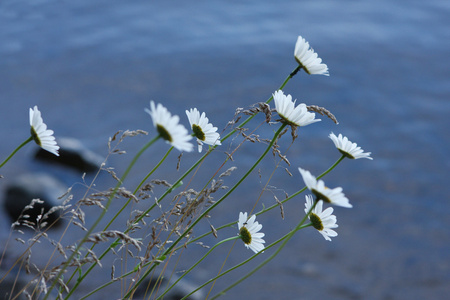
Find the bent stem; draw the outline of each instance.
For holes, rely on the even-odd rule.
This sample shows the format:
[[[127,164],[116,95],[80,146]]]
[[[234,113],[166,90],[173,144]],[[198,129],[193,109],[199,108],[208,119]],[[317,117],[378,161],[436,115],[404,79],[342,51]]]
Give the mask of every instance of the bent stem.
[[[213,209],[218,205],[234,191],[248,176],[256,167],[270,150],[277,139],[279,135],[286,126],[288,124],[283,123],[274,135],[273,139],[271,141],[266,149],[263,153],[255,163],[239,181],[226,193],[216,202],[210,206],[189,226],[177,239],[163,254],[162,256],[166,256],[171,253],[173,248],[185,237],[187,233],[189,233],[196,224]],[[135,289],[141,283],[150,272],[154,269],[155,265],[153,265],[144,274],[135,285]],[[133,291],[132,288],[125,296],[125,298],[129,297]]]
[[[290,80],[293,76],[295,76],[302,67],[303,66],[299,66],[295,68],[284,81],[281,85],[277,90],[282,90],[285,86]],[[256,114],[250,116],[239,125],[238,128],[241,128],[249,122]],[[229,133],[224,137],[221,140],[222,143],[224,141],[237,131],[235,129]],[[274,95],[270,96],[268,100],[265,101],[266,104],[268,104],[273,100],[273,96]],[[214,148],[217,147],[216,145]]]
[[[134,224],[139,222],[157,205],[172,191],[174,186],[178,186],[182,181],[186,177],[219,145],[216,145],[212,147],[195,163],[172,185],[172,188],[168,188],[158,200],[149,208],[136,219],[130,227],[126,229],[124,233],[129,232]],[[281,85],[278,89],[279,90],[283,89],[293,76],[295,76],[302,66],[297,66],[288,76]],[[111,250],[118,240],[116,240],[103,252],[99,258],[100,260]],[[257,115],[255,114],[250,116],[237,127],[241,128],[244,126]],[[229,133],[221,139],[222,143],[236,132],[236,128]],[[88,274],[93,267],[98,263],[94,261],[91,266],[86,272],[84,276]],[[273,99],[273,95],[264,103],[270,103]],[[94,290],[98,292],[98,289]]]
[[[275,252],[260,264],[251,271],[229,286],[211,298],[211,300],[215,299],[222,295],[224,295],[227,291],[231,289],[249,277],[269,262],[278,255],[280,251],[284,248],[287,243],[293,236],[296,232],[302,228],[304,229],[303,224],[306,220],[311,212],[315,207],[318,201],[315,199],[314,203],[307,213],[296,227],[296,228],[283,237],[283,242]]]
[[[176,281],[159,296],[156,300],[160,299],[172,289],[181,279],[191,271],[201,262],[218,246],[226,242],[240,238],[241,236],[238,235],[238,236],[228,238],[223,240],[219,242],[209,249],[207,253],[198,260],[193,266],[183,273],[183,275],[179,277]]]
[[[57,279],[52,283],[47,294],[43,300],[46,300],[50,294],[50,292],[56,284],[57,280],[61,278],[61,276],[75,256],[100,222],[106,213],[117,191],[124,181],[134,165],[142,154],[147,149],[157,141],[160,137],[160,134],[147,143],[135,156],[132,160],[117,184],[116,185],[112,193],[108,199],[104,209],[101,212],[99,216],[93,224],[88,230],[83,238],[76,248],[72,253],[66,263],[62,267],[55,278]],[[83,280],[77,280],[75,285],[68,294],[65,298],[66,299],[71,295],[81,282]],[[71,279],[77,271],[78,267],[73,273]]]
[[[186,176],[192,172],[212,151],[219,145],[216,145],[212,147],[211,146],[209,151],[208,151],[190,168],[172,185],[174,186],[178,186]],[[144,212],[140,217],[136,219],[133,225],[137,223],[157,205],[164,199],[166,195],[172,191],[172,188],[169,188],[157,201],[157,202]],[[298,71],[303,67],[298,65],[289,75],[284,81],[278,89],[279,90],[283,89],[284,87],[289,81],[292,77],[296,75]],[[255,114],[250,116],[240,124],[237,128],[241,128],[253,119],[257,115]],[[222,138],[221,141],[222,143],[236,132],[236,128]],[[268,98],[264,103],[270,103],[273,99],[273,95]],[[130,227],[125,232],[125,233],[129,231]]]
[[[18,146],[0,165],[0,168],[4,166],[15,154],[17,152],[24,146],[28,143],[33,140],[33,137],[31,135],[30,137]]]
[[[160,161],[144,178],[135,189],[132,194],[135,195],[139,189],[143,184],[159,167],[165,160],[174,147],[171,147]],[[108,223],[104,228],[103,231],[106,231],[113,222],[123,211],[128,205],[132,199],[133,198],[129,198],[125,204],[122,207]],[[91,264],[89,268],[85,271],[86,272],[77,279],[80,283],[90,272],[95,266],[95,264]],[[104,251],[101,256],[98,257],[98,260],[100,260],[109,252],[105,251]],[[75,273],[75,271],[69,279],[68,282],[72,279]],[[95,244],[91,246],[90,251],[91,249],[92,251],[95,246]],[[117,239],[115,243],[114,244],[119,240]],[[86,254],[85,258],[88,255]],[[78,284],[75,285],[78,286]]]
[[[333,170],[346,156],[344,155],[342,155],[333,165],[317,177],[317,179],[319,179],[323,177]],[[298,191],[293,194],[287,198],[282,201],[280,201],[282,204],[293,198],[298,195],[305,191],[307,189],[306,185],[305,187]],[[257,215],[261,214],[278,206],[278,204],[276,204],[264,209],[257,213],[255,214]]]
[[[316,178],[319,179],[323,177],[334,169],[345,157],[345,155],[342,155],[334,164],[320,175]],[[295,197],[303,192],[308,188],[304,187],[290,196],[279,202],[283,204]],[[277,207],[281,204],[276,203],[271,206],[267,207],[256,213],[254,214],[257,215],[257,216],[273,209]],[[208,232],[201,235],[188,242],[187,244],[193,243],[211,234],[211,231],[208,231]],[[223,225],[214,229],[218,231],[225,228],[229,227],[235,224],[235,222],[231,222]],[[175,247],[175,251],[179,250],[180,248],[184,247],[184,245],[176,248]]]
[[[187,170],[172,186],[178,186],[182,181],[186,177],[219,145],[215,145],[208,150],[202,157]],[[133,225],[141,221],[144,216],[146,215],[167,196],[174,188],[168,188],[164,194],[149,208],[142,214],[138,217],[130,227],[126,229],[125,234],[131,229]],[[289,81],[292,77],[296,75],[298,71],[303,67],[298,65],[289,75],[284,81],[278,89],[279,90],[284,88],[284,87]],[[250,116],[237,127],[237,128],[241,128],[254,118],[256,114]],[[220,140],[222,143],[236,132],[236,129],[234,129]],[[264,103],[270,103],[273,99],[273,95]],[[107,252],[111,249],[109,248],[105,250]]]
[[[200,287],[193,292],[193,293],[204,286],[217,279],[229,272],[239,267],[252,259],[257,256],[253,256],[252,258],[217,276],[210,280]],[[334,169],[346,156],[343,155],[329,168],[316,178],[319,179],[323,177]],[[96,289],[92,291],[81,299],[84,299],[94,294],[100,290],[108,286],[114,282],[111,281],[104,284]],[[301,193],[308,188],[305,187],[280,202],[283,204]],[[187,245],[195,242],[211,234],[211,230],[193,239],[187,243]],[[275,208],[279,206],[278,203],[271,206],[254,214],[259,215]],[[218,231],[225,228],[230,227],[237,222],[231,222],[216,228],[217,232]],[[288,236],[286,235],[280,239],[276,242],[264,248],[268,249],[280,242]],[[131,271],[127,273],[118,278],[123,278],[128,276],[134,273],[136,271]],[[184,244],[173,249],[173,251],[177,251],[185,246]],[[312,223],[301,226],[300,229],[310,226]],[[145,264],[144,263],[144,267],[148,266],[153,262],[149,262]]]
[[[156,166],[148,173],[138,185],[133,192],[133,195],[135,195],[139,189],[144,183],[159,167],[165,160],[174,147],[172,146],[166,153],[164,156]],[[121,213],[128,205],[132,199],[133,198],[129,198],[125,204],[122,207],[115,215],[105,227],[102,231],[106,231],[113,222]]]
[[[249,258],[225,271],[210,279],[182,298],[181,300],[186,299],[193,294],[207,285],[234,270],[244,265],[252,260],[261,254],[263,253],[261,252],[260,252],[253,255]],[[280,238],[276,241],[268,245],[264,248],[265,251],[273,247],[283,241],[291,232],[287,233],[287,234]],[[293,229],[298,231],[299,230],[313,225],[311,223],[300,226],[299,228]]]

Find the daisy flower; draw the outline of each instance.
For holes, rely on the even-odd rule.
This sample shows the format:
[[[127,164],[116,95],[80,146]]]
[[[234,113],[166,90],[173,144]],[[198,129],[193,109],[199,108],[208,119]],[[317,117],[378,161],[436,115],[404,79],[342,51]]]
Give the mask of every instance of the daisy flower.
[[[295,47],[294,56],[297,61],[308,74],[316,74],[329,76],[328,68],[327,65],[322,63],[322,59],[318,57],[318,54],[314,52],[314,50],[310,48],[309,44],[305,39],[300,36],[299,35]]]
[[[311,209],[314,204],[312,195],[306,195],[305,212],[306,214],[310,213],[308,217],[311,222],[313,227],[319,231],[326,240],[331,241],[331,237],[336,237],[338,234],[331,228],[336,228],[339,226],[335,223],[337,222],[336,216],[332,215],[334,209],[330,207],[322,211],[323,201],[319,200],[314,209],[310,212]]]
[[[250,219],[247,219],[247,212],[244,213],[240,212],[239,217],[238,226],[239,230],[239,234],[246,247],[257,253],[263,250],[265,241],[262,238],[264,237],[264,233],[259,232],[263,226],[256,221],[256,215],[251,216]]]
[[[33,109],[29,108],[29,115],[31,130],[31,134],[34,141],[43,149],[52,153],[57,156],[59,156],[58,151],[60,147],[57,144],[53,135],[55,131],[47,129],[47,125],[42,120],[41,113],[35,105]]]
[[[363,153],[364,149],[363,151],[360,146],[359,148],[356,143],[352,143],[352,142],[348,140],[349,139],[341,134],[340,133],[338,137],[334,133],[330,133],[329,137],[334,143],[336,147],[342,154],[351,159],[367,158],[368,159],[372,160],[374,159],[370,157],[371,152],[369,152]]]
[[[213,127],[213,126],[209,121],[204,112],[200,116],[200,112],[195,108],[189,110],[185,110],[188,118],[194,135],[197,139],[199,152],[201,152],[203,143],[214,146],[215,145],[221,145],[219,132],[217,134],[217,127]]]
[[[150,100],[150,110],[146,108],[145,111],[150,114],[154,125],[160,137],[164,139],[168,143],[180,151],[185,151],[189,152],[193,150],[193,145],[189,141],[193,137],[188,134],[187,129],[183,125],[179,124],[179,117],[176,115],[172,116],[170,112],[166,108],[159,103],[156,107],[154,102]]]
[[[349,201],[342,192],[342,188],[338,187],[333,189],[327,188],[322,180],[317,180],[309,171],[299,168],[299,170],[308,189],[317,197],[317,200],[322,200],[325,202],[333,204],[344,207],[351,208],[352,206]]]
[[[307,109],[306,104],[302,103],[295,107],[296,100],[292,102],[292,97],[289,93],[286,97],[282,90],[278,90],[273,95],[274,100],[276,109],[281,118],[289,125],[301,126],[305,126],[322,120],[320,119],[315,119],[315,113],[308,112]]]

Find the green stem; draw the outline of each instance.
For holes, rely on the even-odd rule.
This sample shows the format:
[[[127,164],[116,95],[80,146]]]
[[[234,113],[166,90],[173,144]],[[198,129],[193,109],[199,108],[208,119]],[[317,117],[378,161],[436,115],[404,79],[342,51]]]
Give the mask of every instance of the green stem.
[[[139,189],[145,182],[158,168],[167,157],[169,154],[173,149],[173,147],[171,147],[160,161],[144,178],[135,189],[133,193],[135,195]],[[122,207],[108,223],[102,231],[106,231],[113,222],[122,212],[128,205],[132,199],[133,198],[129,198],[125,204]],[[90,266],[83,275],[78,278],[79,283],[80,282],[84,280],[84,279],[90,272],[95,266],[97,264],[91,264]],[[101,256],[98,257],[98,260],[101,260],[108,252],[109,251],[104,251]],[[68,282],[70,282],[76,272],[76,270],[69,279]],[[91,246],[90,250],[93,250],[95,244]],[[114,245],[120,239],[118,239],[112,244]],[[75,285],[78,286],[78,284]]]
[[[316,178],[318,179],[322,178],[336,167],[346,156],[343,156],[337,160],[333,165],[320,175]],[[91,292],[82,298],[80,299],[84,299],[89,296],[90,296],[113,283],[112,281],[111,281],[104,284]],[[242,265],[237,265],[237,266],[214,278],[207,282],[203,285],[194,291],[194,292],[206,285],[222,276],[231,271],[237,268]],[[279,202],[283,204],[301,193],[306,190],[306,186],[300,190],[287,198]],[[193,243],[211,234],[211,231],[209,231],[188,242],[187,244]],[[275,204],[271,206],[260,211],[255,214],[259,215],[275,208],[279,206],[279,204]],[[217,231],[231,226],[236,224],[236,222],[231,222],[216,228]],[[123,278],[128,276],[134,273],[136,271],[131,271],[118,278]],[[276,242],[265,248],[267,249],[278,243],[287,236],[287,235]],[[182,245],[174,249],[173,251],[176,251],[186,246]],[[300,229],[311,226],[311,222],[310,224],[303,225]],[[149,266],[152,262],[148,262],[143,267]]]
[[[208,151],[193,165],[171,186],[178,186],[187,175],[189,174],[219,145],[215,145]],[[168,195],[172,190],[170,187],[156,202],[139,217],[134,221],[133,225],[137,223],[146,215]],[[284,81],[278,90],[282,89],[289,81],[301,68],[301,66],[297,66]],[[255,115],[250,116],[237,127],[241,128],[249,122]],[[223,142],[235,133],[236,128],[229,133],[220,140]],[[265,102],[266,103],[270,103],[273,99],[273,95]],[[132,228],[130,227],[124,232],[126,233]],[[109,247],[108,249],[105,251],[109,251]]]
[[[171,188],[167,189],[163,195],[149,208],[139,217],[134,221],[133,225],[137,223],[155,207],[163,198],[173,190],[173,187],[178,186],[185,177],[206,157],[209,152],[207,152],[207,153],[203,155],[201,159],[200,159],[187,171],[173,184]],[[104,251],[98,258],[100,260],[114,247],[119,239],[117,239],[112,243],[111,243],[109,247],[106,249]],[[87,276],[90,271],[95,267],[97,263],[93,262],[83,276],[83,279]],[[125,234],[129,232],[130,231],[132,227],[128,227],[124,232]],[[93,293],[99,290],[100,289],[95,289]]]
[[[255,163],[239,181],[218,200],[204,211],[178,238],[164,253],[163,256],[167,256],[172,250],[180,241],[181,239],[185,237],[187,233],[191,231],[194,226],[206,215],[232,193],[246,178],[256,167],[261,161],[272,147],[279,135],[286,126],[288,124],[283,123],[274,135],[273,138],[264,152]],[[137,287],[153,269],[156,266],[154,265],[148,269],[146,272],[139,280],[135,285]],[[132,290],[126,294],[125,298],[129,297],[132,292]]]
[[[345,157],[344,155],[338,159],[334,164],[320,175],[316,178],[319,179],[323,177],[335,168]],[[287,198],[281,201],[280,201],[282,205],[283,204],[288,201],[305,191],[308,187],[304,187]],[[277,207],[279,207],[280,204],[276,203],[271,206],[267,207],[256,213],[255,214],[255,215],[259,215],[271,210]],[[211,230],[207,232],[188,242],[188,244],[193,243],[205,237],[210,234],[211,234]],[[230,222],[230,223],[223,225],[214,229],[218,231],[225,228],[229,227],[235,224],[235,222]],[[175,251],[182,247],[184,247],[184,245],[177,248],[176,247]]]
[[[18,146],[0,165],[0,168],[4,166],[15,154],[19,150],[28,143],[33,140],[33,138],[31,135],[30,137]]]
[[[251,271],[242,277],[234,283],[211,298],[211,300],[215,299],[220,296],[224,294],[229,290],[243,281],[249,277],[260,269],[278,255],[280,251],[284,248],[287,243],[293,236],[296,232],[302,228],[304,229],[303,224],[306,220],[311,212],[317,204],[317,200],[316,199],[314,203],[308,212],[296,227],[296,228],[283,237],[283,242],[275,252]]]
[[[166,294],[186,275],[191,271],[202,261],[218,246],[226,242],[240,238],[240,236],[234,236],[236,237],[231,237],[223,240],[214,245],[205,255],[196,262],[193,266],[183,273],[183,275],[179,277],[176,281],[159,296],[156,300],[160,299]]]
[[[178,186],[186,176],[200,164],[208,155],[212,151],[208,151],[193,165],[173,184],[171,188],[168,188],[160,198],[134,221],[133,225],[137,223],[153,209],[161,201],[173,190],[173,187]],[[100,255],[98,259],[101,260],[117,243],[118,239],[115,240],[108,248],[104,250],[104,252]],[[90,271],[95,267],[97,263],[93,262],[89,268],[83,276],[83,280],[87,276]],[[107,283],[100,288],[96,289],[87,295],[88,297],[102,288],[110,284]],[[125,234],[130,231],[132,227],[131,226],[124,231]]]
[[[346,156],[344,155],[342,155],[329,169],[317,177],[317,179],[319,179],[326,175],[338,165]]]
[[[259,252],[251,256],[251,257],[236,265],[216,276],[210,279],[182,298],[182,300],[187,298],[193,294],[207,285],[234,270],[244,265],[255,258],[261,254],[263,252]],[[273,247],[281,242],[288,237],[288,236],[292,231],[285,235],[269,245],[264,248],[265,251]],[[297,231],[299,230],[313,225],[310,223],[299,227],[300,228],[293,229]]]
[[[193,165],[171,186],[178,186],[186,176],[192,172],[214,149],[219,146],[214,146],[208,151]],[[133,225],[139,222],[143,218],[171,192],[173,188],[168,188],[165,192],[157,201],[134,221]],[[289,75],[284,81],[278,89],[279,90],[283,89],[284,87],[289,81],[301,68],[301,66],[297,66]],[[256,114],[251,116],[250,116],[237,127],[241,128],[244,126],[254,118]],[[116,242],[113,242],[102,254],[100,257],[100,260],[108,253]],[[229,133],[220,140],[223,142],[235,133],[236,128]],[[273,95],[264,103],[270,103],[273,99]],[[89,271],[96,265],[95,261],[91,266],[88,271]],[[126,233],[132,228],[131,226],[123,232]]]
[[[118,189],[121,185],[127,176],[138,159],[143,153],[147,149],[157,141],[161,137],[158,135],[147,143],[135,156],[132,160],[117,184],[116,185],[106,204],[104,209],[101,212],[99,216],[96,220],[93,225],[91,225],[83,238],[71,255],[67,261],[60,270],[55,278],[59,279],[75,256],[100,222],[106,213]],[[68,299],[78,286],[82,280],[77,280],[75,285],[64,299]],[[50,292],[56,284],[57,280],[55,280],[51,286],[47,294],[43,300],[46,300],[50,294]],[[75,270],[71,277],[72,278],[77,270]]]
[[[324,172],[317,177],[317,179],[319,179],[323,177],[333,170],[345,157],[345,155],[342,155],[333,165]],[[287,198],[282,201],[279,201],[283,204],[289,200],[295,197],[303,192],[308,188],[306,187],[305,187],[300,190],[296,192]],[[265,209],[264,209],[257,213],[255,214],[257,215],[261,214],[274,208],[280,205],[277,203]]]
[[[290,74],[284,81],[278,89],[278,90],[282,90],[284,87],[289,81],[289,80],[303,67],[299,66],[295,68],[293,72],[290,73]],[[239,125],[238,128],[241,128],[249,122],[256,114],[250,116]],[[235,130],[233,130],[224,137],[221,140],[221,142],[225,141],[227,139],[237,131]],[[266,104],[270,103],[273,99],[273,94],[269,99],[265,101]],[[216,145],[214,148],[217,147]]]
[[[166,153],[162,159],[160,161],[144,178],[135,189],[132,194],[135,195],[139,189],[145,182],[159,167],[165,160],[174,147],[172,146]],[[103,231],[106,231],[113,222],[121,213],[128,205],[132,199],[133,198],[129,198],[125,204],[122,207],[104,228]]]

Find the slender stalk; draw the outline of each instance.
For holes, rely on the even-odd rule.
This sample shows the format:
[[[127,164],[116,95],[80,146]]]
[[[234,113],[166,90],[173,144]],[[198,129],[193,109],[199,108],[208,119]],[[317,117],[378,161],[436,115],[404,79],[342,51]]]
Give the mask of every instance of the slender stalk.
[[[136,224],[156,206],[173,190],[173,188],[181,184],[182,180],[203,162],[203,160],[218,146],[214,146],[206,153],[193,165],[173,184],[171,188],[167,189],[160,198],[143,213],[135,220],[133,224]],[[116,239],[97,259],[100,260],[114,247],[119,240],[120,239]],[[97,262],[93,262],[84,275],[83,273],[83,279],[95,266]],[[128,233],[131,228],[132,227],[125,229],[124,233]],[[95,289],[93,293],[99,290],[100,289]],[[211,178],[205,186],[213,179]],[[109,285],[107,282],[103,287]],[[145,265],[146,267],[149,263]],[[223,140],[227,137],[224,138]]]
[[[293,72],[291,72],[278,89],[278,90],[282,90],[292,77],[296,75],[298,71],[303,67],[299,66],[295,68]],[[250,116],[239,125],[238,128],[241,128],[249,122],[256,114]],[[224,137],[221,140],[221,142],[225,141],[227,139],[237,131],[235,130],[233,130]],[[270,96],[268,100],[265,101],[265,103],[269,103],[273,100],[273,96],[274,95]],[[214,148],[217,147],[216,145]]]
[[[338,165],[346,156],[344,155],[342,155],[328,170],[324,172],[316,178],[319,179],[326,175]]]
[[[316,178],[319,179],[326,175],[334,169],[345,157],[345,155],[342,155],[333,165],[320,175]],[[296,192],[287,198],[282,201],[279,201],[283,204],[293,198],[305,191],[308,188],[306,187],[305,187],[300,190]],[[277,203],[256,213],[256,215],[258,215],[268,211],[280,205]]]
[[[85,235],[74,251],[72,253],[67,261],[62,267],[55,278],[59,279],[63,273],[67,268],[69,264],[74,258],[75,256],[100,222],[106,213],[118,189],[122,184],[125,179],[138,159],[143,153],[147,149],[157,141],[161,137],[158,135],[147,143],[135,156],[132,160],[117,184],[116,185],[105,206],[96,220],[89,228]],[[76,288],[82,281],[78,280],[75,285],[66,297],[67,300]],[[43,300],[46,300],[50,294],[50,292],[56,284],[57,280],[55,280],[49,289],[47,294]],[[77,271],[75,269],[74,273]]]
[[[338,159],[333,165],[316,178],[319,179],[323,177],[335,168],[345,157],[344,155]],[[100,290],[108,286],[114,282],[110,281],[102,285],[96,289],[92,291],[80,299],[84,299],[94,294]],[[241,265],[237,265],[235,268],[227,270],[226,272],[221,274],[210,280],[200,287],[194,291],[194,292],[213,281],[233,270]],[[287,198],[279,202],[283,204],[301,193],[306,190],[306,186],[300,190]],[[191,240],[187,244],[193,243],[211,234],[211,230]],[[273,209],[274,208],[280,205],[277,203],[256,213],[256,215],[259,215]],[[237,223],[235,222],[231,222],[216,228],[217,231],[231,226]],[[273,244],[269,245],[264,249],[268,249],[277,243],[282,242],[280,241],[288,236],[286,234],[284,237]],[[123,278],[128,276],[134,273],[136,271],[131,271],[127,273],[118,278]],[[177,251],[186,245],[182,245],[173,249],[173,251]],[[302,225],[300,229],[307,227],[312,225],[311,224]],[[149,262],[144,265],[145,268],[153,262]],[[248,262],[246,260],[245,262],[241,264]]]
[[[156,166],[148,173],[138,185],[133,192],[133,195],[135,195],[139,189],[144,183],[159,167],[165,160],[174,147],[172,146],[166,153],[164,156]],[[113,222],[121,213],[128,205],[132,199],[133,198],[129,198],[125,204],[122,207],[115,215],[105,227],[102,231],[106,231]]]
[[[173,149],[173,147],[171,147],[160,161],[144,178],[135,189],[132,194],[136,194],[139,189],[143,184],[158,168],[167,157],[169,154]],[[113,222],[122,212],[128,205],[132,199],[133,198],[129,198],[125,204],[122,207],[108,223],[104,228],[103,231],[106,231]],[[77,279],[80,283],[90,272],[95,266],[95,264],[91,264],[87,271]],[[97,259],[100,260],[109,252],[106,251],[102,253],[102,255]],[[76,269],[70,278],[69,278],[68,282],[70,282],[76,272]],[[93,250],[95,244],[91,246],[90,250]],[[75,285],[78,286],[78,284]]]
[[[215,145],[208,151],[178,179],[172,186],[178,186],[187,175],[189,174],[219,145]],[[134,221],[133,225],[137,223],[146,215],[168,195],[172,190],[170,187],[157,201]],[[303,67],[297,66],[284,81],[281,85],[278,90],[283,89],[284,87],[295,74]],[[255,115],[250,116],[237,127],[241,128],[249,122]],[[220,140],[223,142],[235,133],[236,128],[229,133]],[[269,103],[274,99],[272,95],[265,103]],[[126,233],[132,228],[130,227],[124,232]],[[109,248],[105,251],[107,252],[111,249]],[[103,258],[103,253],[102,256]]]
[[[33,140],[33,137],[31,135],[30,137],[18,146],[0,165],[0,168],[4,166],[15,154],[17,152],[24,146],[28,143]]]
[[[302,228],[303,223],[305,222],[309,215],[316,205],[318,201],[316,199],[313,205],[308,212],[302,219],[296,227],[295,229],[290,232],[284,237],[283,242],[275,252],[260,264],[251,271],[232,284],[231,285],[215,295],[215,296],[211,298],[211,300],[215,299],[222,295],[223,295],[229,290],[243,281],[249,277],[260,269],[278,255],[280,251],[284,248],[287,243],[300,228]]]
[[[194,293],[208,284],[214,281],[250,261],[260,254],[260,253],[254,255],[248,259],[224,272],[209,280],[187,295],[184,299]],[[91,296],[97,292],[105,288],[113,283],[115,281],[110,281],[106,283],[93,290],[84,296],[80,298],[80,300],[85,299]],[[266,246],[264,250],[267,250],[279,243],[286,238],[289,234],[289,233],[284,236],[275,242],[267,246]],[[123,274],[116,279],[124,278],[136,272],[133,270]],[[234,222],[229,224],[218,227],[217,230],[222,229],[231,225],[237,224]],[[298,230],[311,226],[312,226],[312,222],[299,227]],[[195,241],[203,237],[207,236],[210,233],[207,233],[195,239]],[[176,251],[184,247],[184,244],[183,246],[176,247],[174,251]],[[149,265],[153,262],[149,262],[145,264],[144,263],[143,268]],[[194,242],[193,240],[187,244]]]
[[[338,159],[333,165],[317,177],[317,179],[319,179],[323,177],[335,168],[345,157],[344,155]],[[308,188],[304,187],[290,196],[279,202],[283,204],[295,197],[303,192]],[[255,214],[255,215],[259,215],[271,210],[277,207],[279,207],[279,203],[277,203],[273,205],[263,209]],[[211,230],[195,238],[188,242],[188,244],[193,243],[211,234]],[[229,227],[235,224],[235,222],[231,222],[223,225],[214,229],[218,231],[225,228]],[[183,244],[183,246],[176,247],[174,251],[176,251],[181,248],[185,246]]]
[[[219,146],[214,146],[208,151],[177,180],[172,186],[178,186],[186,176],[192,172],[214,149]],[[168,195],[172,190],[170,187],[157,201],[134,221],[133,225],[141,221],[142,218],[146,215]],[[296,75],[298,71],[303,67],[297,66],[288,76],[277,90],[283,89],[284,87],[289,81],[292,77]],[[116,244],[116,240],[105,250],[99,258],[100,261],[112,248]],[[254,118],[256,114],[251,116],[250,116],[239,125],[238,128],[241,128],[247,124],[250,120]],[[229,133],[221,139],[222,143],[236,132],[236,128]],[[84,275],[83,279],[97,263],[95,261]],[[272,95],[265,103],[270,103],[273,99]],[[132,228],[131,226],[126,229],[124,233],[127,233]]]
[[[244,265],[255,258],[261,254],[263,253],[261,252],[258,253],[253,255],[249,258],[218,275],[210,279],[182,298],[183,299],[181,300],[186,299],[190,296],[210,283],[213,282],[221,277],[238,268]],[[273,247],[284,240],[292,231],[291,231],[276,241],[268,245],[264,248],[265,251]],[[313,225],[311,223],[299,227],[293,230],[299,230]]]
[[[218,145],[215,145],[208,151],[188,170],[172,185],[176,186],[181,183],[181,181],[197,167]],[[157,205],[164,199],[167,194],[171,192],[171,189],[168,189],[158,200],[155,204],[154,204],[148,209],[137,219],[136,219],[134,224],[138,222],[147,214]],[[284,81],[281,85],[278,90],[283,89],[284,87],[295,74],[303,67],[297,66]],[[250,116],[239,125],[238,128],[241,128],[247,124],[251,120],[255,117],[256,114]],[[229,133],[221,139],[221,143],[222,143],[236,132],[236,128]],[[266,103],[270,103],[273,99],[273,95],[265,102]],[[126,229],[125,233],[129,230],[130,229]]]
[[[187,233],[191,231],[194,226],[206,215],[232,193],[248,176],[256,167],[270,150],[277,139],[279,135],[286,126],[288,124],[283,123],[274,135],[273,138],[264,152],[255,163],[239,181],[218,200],[213,204],[206,209],[178,238],[164,253],[163,256],[167,256],[178,243],[179,243],[181,239],[185,237]],[[154,265],[148,269],[143,276],[138,281],[135,286],[137,287],[153,269],[156,266]],[[132,292],[132,290],[125,295],[125,298],[129,297]]]
[[[155,300],[161,299],[165,295],[186,275],[191,271],[201,262],[218,246],[226,242],[240,238],[240,236],[234,236],[236,237],[231,237],[223,240],[219,242],[209,249],[207,253],[201,258],[191,267],[186,271],[184,272],[182,276],[181,276],[168,288]]]

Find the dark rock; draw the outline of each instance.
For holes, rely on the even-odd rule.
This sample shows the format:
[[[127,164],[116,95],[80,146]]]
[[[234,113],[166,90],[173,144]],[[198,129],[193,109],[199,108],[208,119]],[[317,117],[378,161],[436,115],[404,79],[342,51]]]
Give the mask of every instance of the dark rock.
[[[45,174],[38,173],[36,174],[29,174],[21,176],[7,186],[5,192],[5,196],[3,202],[4,209],[8,214],[13,222],[19,220],[21,224],[25,220],[35,223],[38,216],[47,213],[52,207],[61,205],[62,200],[57,199],[67,192],[67,187],[57,180],[56,179]],[[24,214],[29,216],[29,218],[22,218],[21,215],[25,207],[30,204],[33,199],[38,199],[42,200],[42,203],[35,203],[33,208],[25,210]],[[51,224],[59,219],[59,213],[55,212],[48,215],[44,221]]]
[[[57,156],[41,148],[36,152],[35,158],[41,160],[59,164],[73,168],[87,173],[94,172],[98,171],[101,164],[104,160],[103,157],[86,148],[79,140],[72,138],[58,138],[56,141],[60,147],[59,152],[60,156]]]

